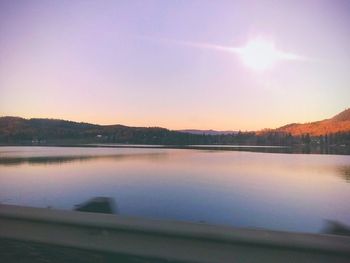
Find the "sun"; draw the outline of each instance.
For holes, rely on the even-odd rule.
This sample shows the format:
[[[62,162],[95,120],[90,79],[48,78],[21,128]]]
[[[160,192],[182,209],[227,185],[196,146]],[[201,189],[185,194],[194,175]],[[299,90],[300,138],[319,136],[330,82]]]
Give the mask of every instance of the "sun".
[[[244,64],[250,68],[257,70],[265,70],[270,68],[274,66],[279,59],[281,58],[280,53],[275,47],[273,42],[268,41],[263,39],[256,39],[247,43],[244,47],[240,48],[238,52]]]

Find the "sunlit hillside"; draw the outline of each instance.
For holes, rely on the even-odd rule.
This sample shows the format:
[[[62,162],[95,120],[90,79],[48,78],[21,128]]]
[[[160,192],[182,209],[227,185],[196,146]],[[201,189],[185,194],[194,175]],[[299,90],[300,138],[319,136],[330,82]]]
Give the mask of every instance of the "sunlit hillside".
[[[277,131],[285,132],[290,133],[294,136],[305,134],[309,134],[315,136],[324,135],[332,133],[342,132],[346,132],[350,131],[350,108],[349,108],[331,118],[320,121],[308,123],[300,124],[291,124],[278,128]]]

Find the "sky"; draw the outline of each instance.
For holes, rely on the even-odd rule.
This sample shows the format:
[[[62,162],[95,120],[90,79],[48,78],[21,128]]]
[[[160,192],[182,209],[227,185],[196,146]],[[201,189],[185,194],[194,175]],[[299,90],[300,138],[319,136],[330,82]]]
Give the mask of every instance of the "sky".
[[[188,0],[166,1],[103,1],[64,1],[36,1],[0,0],[0,116],[19,116],[27,118],[55,118],[103,124],[121,124],[133,126],[157,126],[176,129],[254,130],[278,127],[288,123],[313,121],[328,118],[350,106],[350,1],[325,0],[263,1],[192,1]],[[269,65],[261,68],[258,63],[260,58]]]

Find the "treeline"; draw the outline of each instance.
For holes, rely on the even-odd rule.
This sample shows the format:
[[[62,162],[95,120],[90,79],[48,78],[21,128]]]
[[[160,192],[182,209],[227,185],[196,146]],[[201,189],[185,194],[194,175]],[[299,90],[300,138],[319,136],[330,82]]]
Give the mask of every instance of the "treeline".
[[[5,144],[19,144],[61,142],[96,143],[97,142],[120,143],[145,144],[201,144],[207,141],[205,136],[177,132],[168,130],[163,128],[153,127],[146,128],[142,127],[131,127],[120,125],[98,125],[60,120],[44,119],[26,119],[14,117],[2,117],[0,120],[0,143]]]
[[[146,128],[140,127],[131,127],[120,125],[98,125],[59,120],[43,119],[26,119],[10,117],[2,117],[0,120],[0,144],[26,144],[41,143],[43,144],[68,142],[73,143],[117,143],[142,144],[179,145],[218,144],[255,145],[271,145],[282,146],[305,145],[323,145],[330,146],[335,145],[350,146],[350,132],[337,133],[314,137],[307,134],[300,136],[294,136],[290,133],[271,131],[261,133],[251,132],[240,132],[232,134],[219,135],[193,134],[168,130],[168,129],[153,127]]]
[[[342,132],[329,134],[318,136],[311,136],[307,134],[299,136],[294,136],[290,133],[271,131],[263,133],[249,132],[239,132],[238,134],[222,135],[217,136],[216,135],[217,139],[215,143],[226,144],[233,144],[256,145],[269,145],[282,146],[305,145],[326,145],[330,146],[335,145],[341,145],[350,146],[350,132]]]

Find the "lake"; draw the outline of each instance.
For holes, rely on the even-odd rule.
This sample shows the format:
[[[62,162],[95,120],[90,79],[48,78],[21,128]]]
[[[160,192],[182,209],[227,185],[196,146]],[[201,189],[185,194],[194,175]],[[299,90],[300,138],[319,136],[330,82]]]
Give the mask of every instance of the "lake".
[[[68,147],[0,147],[0,203],[40,207],[49,207],[61,209],[72,209],[75,205],[97,196],[106,196],[115,198],[120,214],[124,215],[163,219],[169,219],[244,227],[303,232],[322,232],[328,219],[350,225],[350,155],[291,154],[202,149],[175,149],[138,147],[132,148]]]

